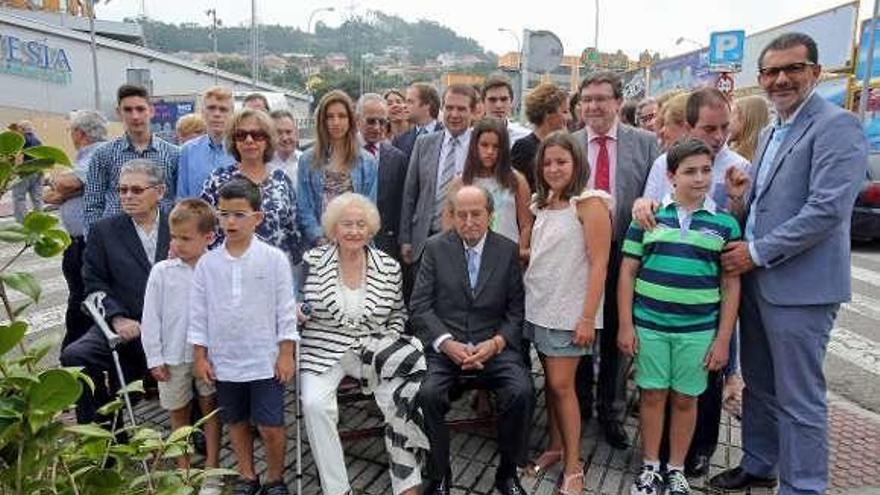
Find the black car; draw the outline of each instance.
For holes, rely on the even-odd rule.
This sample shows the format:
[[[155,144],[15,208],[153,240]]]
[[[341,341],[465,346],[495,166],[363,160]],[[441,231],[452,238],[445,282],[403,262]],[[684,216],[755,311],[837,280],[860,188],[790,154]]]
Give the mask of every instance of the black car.
[[[851,228],[851,239],[863,241],[868,241],[880,238],[880,153],[873,153],[869,155],[867,177],[857,198],[853,210]]]

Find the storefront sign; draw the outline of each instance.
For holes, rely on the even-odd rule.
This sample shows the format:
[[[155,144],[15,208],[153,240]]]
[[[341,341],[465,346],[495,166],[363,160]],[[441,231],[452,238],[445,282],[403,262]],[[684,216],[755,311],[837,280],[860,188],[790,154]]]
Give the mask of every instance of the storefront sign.
[[[15,36],[0,34],[0,72],[60,84],[69,84],[71,80],[72,70],[69,58],[64,49],[53,47],[43,41],[23,39]]]

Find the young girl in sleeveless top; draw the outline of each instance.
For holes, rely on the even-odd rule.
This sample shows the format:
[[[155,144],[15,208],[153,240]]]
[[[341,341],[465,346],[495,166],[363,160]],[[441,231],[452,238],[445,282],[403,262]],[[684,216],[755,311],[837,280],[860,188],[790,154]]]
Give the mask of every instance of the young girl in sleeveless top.
[[[567,133],[560,131],[551,134],[542,142],[536,157],[537,172],[536,191],[530,207],[535,217],[532,233],[529,265],[524,276],[526,296],[525,302],[526,330],[531,336],[544,368],[546,377],[548,424],[550,441],[548,447],[533,463],[531,470],[536,475],[562,460],[564,467],[558,493],[566,495],[582,493],[584,484],[583,464],[579,460],[581,427],[581,417],[575,389],[575,375],[581,356],[588,355],[596,335],[596,326],[602,323],[602,304],[611,240],[611,197],[605,191],[586,189],[590,168],[580,145]]]

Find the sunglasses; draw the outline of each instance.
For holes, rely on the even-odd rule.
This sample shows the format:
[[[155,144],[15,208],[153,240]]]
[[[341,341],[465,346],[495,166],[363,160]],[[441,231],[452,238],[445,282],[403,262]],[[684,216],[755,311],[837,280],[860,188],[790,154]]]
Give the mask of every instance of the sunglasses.
[[[269,135],[265,131],[259,130],[236,130],[233,134],[234,141],[239,142],[245,142],[249,136],[254,142],[264,142],[268,140]]]
[[[779,67],[762,67],[758,69],[759,75],[762,77],[774,79],[784,72],[788,75],[794,75],[801,74],[809,67],[815,66],[815,63],[806,61],[808,62],[801,62]]]
[[[367,117],[369,118],[365,118],[365,123],[370,126],[384,126],[387,124],[388,120],[384,118],[379,118]]]
[[[118,195],[122,196],[130,193],[133,195],[138,196],[144,193],[146,190],[158,187],[158,185],[153,185],[144,187],[142,186],[125,186],[123,185],[116,188]]]

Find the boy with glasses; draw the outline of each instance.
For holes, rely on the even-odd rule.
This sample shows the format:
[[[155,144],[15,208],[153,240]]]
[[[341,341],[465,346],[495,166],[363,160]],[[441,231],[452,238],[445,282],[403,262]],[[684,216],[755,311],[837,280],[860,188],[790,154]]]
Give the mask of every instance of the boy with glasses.
[[[290,266],[286,254],[255,237],[256,228],[263,220],[260,192],[257,186],[245,179],[235,177],[219,189],[218,215],[225,239],[222,245],[202,257],[195,268],[190,304],[188,342],[194,346],[194,375],[216,385],[221,419],[227,423],[240,477],[231,492],[236,495],[254,495],[262,489],[254,467],[251,424],[256,424],[266,451],[267,471],[262,493],[266,495],[285,495],[289,493],[282,476],[286,440],[284,433],[284,389],[294,374],[294,343],[299,337],[296,327],[296,314]]]

